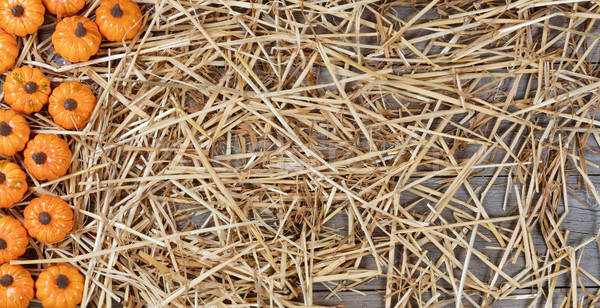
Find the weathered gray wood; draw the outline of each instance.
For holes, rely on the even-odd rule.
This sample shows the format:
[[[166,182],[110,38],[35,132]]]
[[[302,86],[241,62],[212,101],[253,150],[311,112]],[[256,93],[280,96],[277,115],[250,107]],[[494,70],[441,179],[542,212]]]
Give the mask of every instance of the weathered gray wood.
[[[585,239],[595,235],[600,227],[600,209],[592,207],[597,205],[594,199],[588,197],[582,189],[571,193],[568,199],[570,205],[568,218],[562,224],[563,228],[571,232],[569,240],[569,245],[575,245]],[[349,292],[340,293],[329,300],[324,299],[330,292],[318,291],[326,289],[321,285],[315,284],[314,303],[331,306],[340,305],[347,307],[383,307],[383,291],[365,291],[365,295]],[[504,217],[517,207],[514,197],[510,198],[506,210],[502,210],[500,202],[504,197],[505,190],[503,186],[491,188],[484,202],[485,208],[490,217]],[[595,245],[591,245],[583,251],[582,267],[587,269],[594,277],[600,277],[600,270],[598,263],[600,256],[598,249]],[[476,248],[489,254],[492,260],[497,260],[502,251],[486,248],[498,245],[494,242],[488,242],[478,237],[475,244]],[[490,273],[489,268],[480,262],[474,261],[471,265],[471,270],[482,280],[487,279]],[[499,307],[526,307],[531,303],[531,299],[519,300],[510,299],[494,303]],[[340,228],[341,233],[347,233],[345,228],[347,220],[344,212],[329,222],[329,226]],[[455,154],[456,159],[469,159],[477,148],[476,146],[467,146],[467,148]],[[394,11],[406,22],[416,11],[410,8],[402,7]],[[539,249],[538,253],[543,254],[546,243],[539,233],[534,233],[534,245]],[[600,169],[589,167],[588,171],[596,187],[600,187]],[[359,288],[365,290],[380,288],[384,286],[385,280],[379,279]],[[426,30],[412,30],[405,33],[405,38],[411,40],[428,33]],[[586,61],[591,62],[597,62],[600,48],[599,44],[595,44]],[[416,24],[441,18],[434,10],[424,15]],[[511,274],[519,271],[524,265],[521,258],[505,270]],[[587,157],[593,164],[600,165],[600,156],[594,155],[588,150],[583,150]],[[566,18],[558,16],[549,23],[554,27],[564,27]],[[402,204],[406,205],[416,200],[415,196],[407,193],[402,195]],[[555,308],[564,297],[565,289],[558,289],[556,293]],[[438,178],[425,182],[427,187],[439,188],[438,182],[445,178]],[[461,200],[468,200],[468,195],[464,190],[460,190],[454,197]],[[485,184],[486,179],[474,179],[472,183],[474,189]],[[490,163],[498,163],[503,156],[503,152],[499,151],[494,158],[490,158]],[[429,55],[436,55],[443,48],[435,46],[428,52],[423,52]],[[366,257],[363,262],[364,268],[373,268],[372,259]],[[570,286],[570,280],[560,278],[559,286],[566,287]],[[424,203],[415,207],[414,211],[427,212]],[[492,175],[495,169],[484,169],[480,172],[486,176]],[[441,254],[432,249],[430,255],[433,260],[439,258]],[[419,50],[423,50],[427,44],[423,42],[414,44]],[[510,140],[521,137],[513,134],[504,140],[508,144]],[[578,53],[573,52],[565,56],[577,60]],[[541,118],[539,122],[541,126],[548,121],[549,117]],[[600,148],[592,139],[589,144],[594,149]],[[42,307],[39,303],[35,302],[29,307]],[[407,53],[407,58],[416,58],[414,54]],[[593,286],[590,281],[583,279],[586,285]],[[526,294],[531,293],[524,290],[515,294]],[[510,80],[502,87],[511,87]],[[541,306],[546,302],[542,300],[535,306]],[[595,38],[589,37],[587,42],[592,43]],[[583,26],[576,27],[576,30],[583,31]],[[373,37],[373,45],[377,45],[376,37]],[[501,178],[498,182],[502,183],[507,179]],[[562,49],[561,45],[557,44],[556,49]],[[429,169],[425,167],[418,170],[424,171]],[[447,215],[443,215],[448,219],[452,219]],[[461,256],[461,252],[457,252],[457,256]],[[505,177],[506,172],[500,174]],[[581,54],[586,51],[582,49]]]
[[[596,235],[600,227],[600,207],[594,206],[595,200],[588,197],[584,189],[569,192],[568,200],[569,206],[569,212],[561,227],[570,232],[568,243],[572,248],[585,240]],[[502,208],[506,187],[501,185],[490,189],[483,202],[487,214],[491,217],[505,217],[514,214],[517,204],[514,192],[509,196],[506,211]],[[580,266],[595,277],[600,277],[600,268],[598,264],[600,253],[596,244],[592,243],[577,254],[582,254]],[[479,231],[491,239],[489,242],[477,236],[474,247],[489,256],[490,260],[498,265],[504,250],[497,249],[499,245],[491,234],[485,230],[479,229]],[[470,270],[483,281],[487,281],[493,272],[484,262],[472,257]],[[534,246],[539,257],[544,256],[549,246],[537,227],[532,232]],[[343,236],[347,235],[347,217],[342,211],[340,215],[329,222],[328,226],[338,229]],[[507,264],[503,269],[508,275],[514,275],[525,268],[525,263],[522,256]],[[357,288],[361,290],[385,289],[385,278],[379,278]],[[423,248],[427,250],[430,260],[438,260],[442,255],[433,245],[427,245]],[[557,282],[557,287],[571,287],[570,275],[562,275]],[[470,182],[475,191],[479,187],[484,188],[487,182],[485,178],[474,178]],[[401,205],[410,204],[419,198],[411,194],[407,193],[401,196]],[[429,210],[423,205],[427,202],[423,201],[418,205],[412,208],[412,212],[426,214]],[[446,179],[433,179],[424,183],[425,186],[438,189],[440,185],[438,181]],[[361,265],[369,269],[376,269],[372,258],[365,258]],[[468,200],[467,192],[463,188],[453,196],[459,200]],[[590,280],[583,276],[581,283],[587,287],[598,287]],[[454,252],[459,259],[464,258],[465,249],[457,248]],[[600,187],[600,177],[594,175],[591,179],[596,187]],[[315,290],[327,290],[323,285],[315,284]],[[501,178],[495,183],[500,184],[506,183],[506,178]],[[570,186],[575,186],[576,178],[572,177],[570,181]],[[453,218],[445,213],[443,217],[453,222]],[[401,251],[402,247],[398,246],[397,250]],[[581,204],[580,200],[585,202],[588,204]],[[568,262],[564,262],[565,266],[568,266]],[[562,209],[557,212],[562,213]]]
[[[571,232],[567,243],[572,247],[593,236],[600,230],[600,208],[596,204],[595,199],[590,197],[584,189],[569,191],[567,199],[569,206],[569,212],[562,224],[562,229]],[[515,214],[517,203],[513,190],[507,201],[506,210],[501,207],[506,191],[506,185],[507,178],[501,176],[482,201],[485,209],[489,217],[504,217]],[[595,277],[600,277],[600,268],[597,260],[600,260],[600,252],[593,242],[577,254],[582,254],[580,266]],[[504,250],[496,249],[501,246],[487,230],[478,230],[492,240],[488,242],[480,237],[476,238],[474,248],[488,255],[494,264],[498,264]],[[346,213],[343,209],[338,215],[328,222],[326,226],[336,229],[344,237],[348,234]],[[486,281],[491,273],[490,268],[478,259],[471,259],[470,270],[478,276],[482,281]],[[539,226],[532,231],[534,245],[538,256],[544,256],[547,249],[547,243],[540,232]],[[514,275],[526,267],[522,256],[505,266],[504,271],[510,275]],[[385,279],[381,278],[367,283],[356,288],[362,290],[385,289]],[[470,179],[471,187],[476,191],[484,190],[490,179],[482,177]],[[448,178],[434,178],[423,183],[423,185],[443,192],[441,181],[448,181]],[[401,194],[400,204],[406,206],[420,199],[411,193],[406,192]],[[430,210],[425,206],[428,201],[422,201],[410,209],[412,213],[428,214]],[[427,255],[432,260],[438,260],[442,254],[434,247],[426,245],[425,249],[429,251]],[[569,287],[571,283],[569,275],[559,276],[557,287]],[[361,267],[369,269],[377,269],[371,257],[365,257],[362,262]],[[468,200],[469,196],[465,189],[460,189],[453,197],[458,200]],[[585,287],[597,287],[594,283],[584,276],[581,281]],[[600,187],[600,176],[591,176],[590,178],[595,187]],[[201,225],[210,215],[201,215],[194,218],[199,219],[196,223]],[[465,249],[457,248],[455,252],[458,258],[464,258]],[[313,286],[316,291],[327,290],[325,285],[318,283]],[[577,177],[570,177],[569,187],[576,187]],[[455,222],[448,211],[441,216],[451,222]],[[507,223],[506,228],[512,229],[513,225]],[[381,230],[375,230],[375,235],[381,234]],[[562,214],[564,209],[560,208],[557,213]],[[402,247],[397,246],[398,253],[402,251]],[[510,236],[511,232],[504,235]],[[459,206],[454,202],[450,203]]]
[[[329,307],[335,307],[342,308],[340,307],[353,308],[381,308],[385,307],[384,297],[386,292],[382,291],[367,291],[362,294],[351,292],[346,292],[335,295],[331,295],[330,292],[315,292],[313,298],[313,304],[317,305],[321,305]]]
[[[341,308],[381,308],[385,307],[385,292],[381,290],[377,291],[365,291],[360,293],[352,292],[345,292],[334,295],[329,292],[323,291],[318,291],[313,294],[313,305],[317,306]],[[547,301],[546,290],[539,296],[531,291],[525,290],[520,290],[515,292],[515,296],[502,300],[491,299],[487,303],[492,307],[507,307],[514,308],[537,307],[546,307]],[[560,307],[564,300],[568,300],[566,296],[568,289],[560,288],[562,289],[556,289],[554,293],[551,307]],[[30,303],[29,308],[42,308],[42,305],[36,299]],[[598,292],[597,288],[586,289],[587,292],[594,293]],[[453,307],[454,303],[450,302],[441,307]],[[118,308],[123,306],[115,303],[113,307]],[[578,294],[583,294],[583,290],[578,288]],[[534,301],[536,305],[530,306]],[[396,303],[394,298],[391,303]],[[303,303],[300,299],[298,302]],[[520,296],[523,298],[516,298]]]
[[[563,307],[565,301],[572,301],[567,296],[569,289],[560,288],[555,290],[552,299],[551,306],[549,303],[547,294],[548,290],[544,290],[539,293],[535,293],[529,290],[519,290],[514,292],[514,296],[501,300],[491,298],[483,302],[480,298],[472,297],[481,307],[504,307],[512,308],[540,307],[552,307],[554,308]],[[318,292],[314,293],[313,304],[323,306],[341,308],[376,308],[385,307],[385,291],[366,291],[361,294],[349,292],[333,295],[329,292]],[[440,307],[454,307],[455,303],[450,299]],[[584,291],[594,294],[598,292],[599,288],[591,288]],[[578,289],[578,296],[583,299],[584,290]],[[464,302],[465,307],[473,307],[466,299]],[[585,300],[584,307],[590,306],[591,302]],[[415,303],[411,303],[411,307],[418,307]],[[392,300],[392,304],[396,304],[396,300]]]

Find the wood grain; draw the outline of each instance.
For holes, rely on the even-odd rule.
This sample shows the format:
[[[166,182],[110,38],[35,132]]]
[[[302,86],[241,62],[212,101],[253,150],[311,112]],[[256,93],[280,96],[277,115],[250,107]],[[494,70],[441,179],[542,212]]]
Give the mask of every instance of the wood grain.
[[[594,187],[600,187],[600,146],[593,138],[586,140],[581,152],[577,152],[581,146],[575,141],[565,145],[573,162],[565,168],[570,177],[567,204],[542,204],[542,206],[556,206],[556,212],[559,216],[568,208],[568,214],[560,226],[570,234],[561,250],[567,250],[596,235],[600,227],[600,205],[581,184],[580,172],[575,167],[582,154],[587,160],[587,172]],[[575,283],[579,288],[578,294],[598,292],[596,278],[600,277],[600,251],[597,243],[593,242],[577,252],[580,268],[585,270],[580,281],[571,281],[570,274],[562,275],[557,278],[552,304],[547,303],[548,287],[544,282],[537,291],[527,289],[517,290],[508,298],[501,300],[490,298],[480,299],[478,294],[465,294],[481,305],[504,307],[559,307],[566,298],[567,290]],[[429,205],[435,205],[435,201],[423,199],[415,193],[421,192],[427,194],[427,188],[443,194],[449,184],[459,171],[459,165],[472,158],[479,146],[449,141],[457,166],[442,166],[434,162],[448,153],[432,153],[430,159],[433,163],[419,166],[415,175],[407,184],[414,183],[419,177],[448,167],[447,172],[428,180],[411,190],[403,191],[400,195],[400,206],[409,207],[412,214],[425,216],[431,213]],[[521,187],[514,175],[515,168],[509,166],[499,171],[493,186],[487,186],[497,169],[478,165],[478,173],[469,182],[482,204],[488,218],[504,218],[515,214],[517,207],[515,192]],[[330,289],[341,288],[357,281],[317,283],[313,285],[313,305],[353,307],[384,307],[385,286],[388,281],[384,276],[352,287],[359,291],[351,291],[331,293]],[[514,256],[504,265],[498,265],[504,252],[502,246],[488,230],[481,228],[473,246],[484,254],[490,261],[512,276],[528,268],[522,253]],[[582,50],[571,50],[565,57],[574,63],[584,56],[587,63],[597,63],[600,48],[594,33],[584,33],[588,24],[569,26],[570,18],[558,16],[545,25],[555,33],[562,31],[566,27],[588,37],[587,44],[582,45]],[[496,90],[476,95],[485,101],[501,100],[506,97],[504,92],[513,88],[519,74],[510,68],[498,68],[483,72],[490,75],[476,81],[477,84],[486,84],[488,88]],[[362,231],[357,225],[348,227],[348,217],[355,214],[348,208],[341,209],[339,213],[326,223],[325,227],[333,228],[342,238],[352,234],[360,235]],[[544,258],[550,246],[557,248],[552,236],[543,235],[541,226],[537,225],[530,230],[533,246],[538,259]],[[443,50],[442,46],[430,46],[419,38],[431,33],[428,29],[418,29],[405,32],[402,37],[420,50],[427,50],[426,54],[435,54]],[[569,110],[561,110],[553,113],[537,114],[532,123],[541,127],[556,119],[560,120],[561,125],[570,130]],[[472,215],[469,191],[461,186],[448,204]],[[485,263],[472,257],[469,270],[482,281],[490,281],[496,272]],[[523,133],[511,132],[501,139],[508,145],[516,140],[514,155],[520,157],[529,150],[521,139],[529,133],[526,129]],[[514,163],[523,162],[507,156],[507,151],[497,150],[483,159],[483,164]],[[532,79],[534,74],[528,73],[520,81],[514,103],[523,106],[531,102],[524,95],[528,77]],[[395,266],[401,262],[412,263],[416,261],[398,244],[394,249],[396,257],[393,261]],[[258,148],[249,147],[233,154],[262,157],[265,150],[274,144],[263,144]],[[429,243],[422,247],[429,260],[438,261],[445,255],[437,248]],[[446,225],[437,222],[439,229],[451,229],[446,226],[459,221],[454,212],[446,210],[439,216],[447,221]],[[410,7],[396,7],[397,17],[408,21],[416,11]],[[205,226],[207,219],[211,219],[209,214],[197,213],[191,216],[192,222],[199,226]],[[373,237],[382,236],[393,231],[388,228],[385,219],[378,217],[381,222],[381,228],[373,230]],[[421,17],[419,23],[438,20],[442,17],[434,9]],[[362,269],[375,269],[374,259],[366,255],[358,267]],[[463,129],[447,126],[441,132],[468,137],[470,133],[458,132]],[[327,160],[334,160],[338,153],[333,149],[320,149]],[[465,259],[466,250],[458,246],[452,251],[459,260]],[[363,43],[374,46],[380,44],[378,36],[364,38]],[[367,218],[374,218],[377,214],[361,207],[361,215]],[[370,151],[369,144],[358,141],[360,150],[366,153]],[[456,268],[448,269],[441,265],[440,271],[452,271],[456,277],[462,273]],[[329,83],[327,71],[323,70],[320,83]],[[377,174],[385,174],[393,169],[384,166],[377,170]],[[499,134],[510,127],[511,122],[503,122],[499,130]],[[512,230],[515,220],[503,223],[507,230]],[[509,180],[515,183],[507,197],[507,184]],[[358,242],[365,240],[358,235],[347,240]],[[511,75],[501,80],[495,80],[494,75]],[[478,127],[475,132],[486,136],[484,128]],[[457,120],[465,116],[466,112],[455,115],[452,119]],[[367,123],[369,130],[377,127],[378,123]],[[443,120],[435,119],[430,127],[435,127]],[[441,306],[454,306],[450,298]],[[415,232],[415,239],[422,239],[422,233]],[[34,301],[30,307],[40,307],[39,303]],[[461,78],[470,73],[468,66]],[[434,294],[423,294],[425,300]],[[390,111],[398,107],[390,103]],[[252,144],[251,140],[244,140],[243,144]],[[566,269],[570,264],[566,261],[562,264]],[[220,162],[219,154],[212,158]],[[481,193],[489,188],[484,198]],[[412,54],[407,57],[415,59],[416,55]],[[506,237],[510,236],[510,232],[503,232]],[[238,184],[242,186],[245,180],[240,180]],[[392,176],[391,181],[400,181]],[[364,15],[365,20],[373,19]],[[541,90],[534,87],[530,91]]]
[[[562,225],[563,229],[571,232],[567,243],[573,247],[596,234],[600,228],[600,208],[594,204],[583,189],[570,191],[568,200],[569,212]],[[502,207],[502,203],[505,193],[505,186],[499,185],[491,188],[485,199],[485,209],[490,217],[507,217],[517,208],[515,197],[509,197],[505,211]],[[600,259],[600,252],[596,244],[590,244],[577,255],[581,258],[580,266],[584,269],[593,277],[600,277],[600,269],[597,264]],[[476,237],[475,247],[489,256],[490,260],[497,264],[503,253],[498,242],[494,240],[490,233],[483,230],[482,233],[487,236],[487,240],[481,237]],[[486,281],[495,273],[481,261],[472,259],[470,269],[481,280]],[[342,236],[347,236],[347,214],[340,214],[327,225],[338,230]],[[357,287],[357,289],[366,292],[385,289],[385,276]],[[502,269],[511,274],[515,274],[526,268],[522,256],[515,258]],[[534,232],[533,242],[538,256],[544,256],[547,249],[547,243],[539,232]],[[557,288],[569,288],[572,283],[568,274],[557,278]],[[440,258],[443,254],[430,245],[423,248],[428,251],[429,258],[434,261]],[[475,178],[470,181],[474,189],[486,185],[486,178]],[[316,284],[314,289],[320,292],[336,288],[335,284]],[[589,288],[598,287],[593,281],[585,277],[577,284]],[[424,186],[436,188],[440,187],[439,181],[446,181],[442,178],[427,181]],[[402,196],[402,204],[409,204],[418,199],[413,195],[407,194]],[[375,269],[372,258],[366,257],[361,264],[368,269]],[[461,188],[454,197],[459,200],[468,200],[465,190]],[[592,179],[595,186],[600,188],[600,177],[594,175]],[[459,258],[464,257],[464,252],[458,248],[454,251]],[[353,298],[357,295],[347,291],[339,296],[343,299],[345,294]],[[577,181],[577,177],[571,177],[570,182],[574,187]],[[397,246],[397,255],[402,255],[402,247]],[[504,178],[496,183],[501,184],[506,184],[506,179]],[[371,299],[376,295],[370,294]],[[352,283],[346,280],[345,284]],[[398,258],[395,262],[401,262]],[[381,302],[382,296],[378,296]],[[423,208],[424,214],[427,209]],[[461,274],[457,270],[456,274]]]
[[[479,300],[475,301],[482,306],[487,305],[490,307],[503,307],[510,308],[541,307],[553,308],[564,307],[565,303],[570,300],[567,296],[568,289],[556,289],[550,302],[548,296],[548,290],[545,289],[538,293],[528,290],[519,290],[514,292],[514,295],[504,299],[492,299],[484,302]],[[348,292],[341,294],[332,294],[329,292],[316,292],[314,295],[314,304],[328,307],[345,308],[381,308],[385,307],[384,301],[385,291],[365,291],[361,294]],[[438,307],[454,307],[455,303],[452,301],[448,301]],[[599,288],[589,288],[584,291],[594,294],[598,293]],[[584,302],[582,307],[589,307],[594,305],[594,303],[588,302]],[[470,307],[469,303],[465,301],[465,307]]]

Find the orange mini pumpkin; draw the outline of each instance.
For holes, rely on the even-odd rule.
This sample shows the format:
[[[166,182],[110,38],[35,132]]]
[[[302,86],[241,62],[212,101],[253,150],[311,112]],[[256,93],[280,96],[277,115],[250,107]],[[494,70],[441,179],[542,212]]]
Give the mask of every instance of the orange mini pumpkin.
[[[23,226],[20,221],[9,216],[4,216],[0,218],[0,263],[5,263],[18,258],[24,254],[29,243],[28,235],[26,230]]]
[[[21,36],[35,33],[44,22],[45,9],[41,0],[0,0],[0,27],[10,34]]]
[[[39,276],[35,284],[37,291],[36,298],[41,301],[43,308],[75,308],[81,301],[83,296],[84,284],[84,278],[75,267],[72,267],[65,264],[59,264],[47,267]]]
[[[26,192],[28,187],[26,174],[20,168],[17,164],[4,160],[0,160],[0,208],[8,208],[21,201]]]
[[[0,110],[0,155],[6,155],[11,156],[24,149],[26,144],[29,139],[30,129],[26,119],[12,110]]]
[[[0,28],[0,74],[6,73],[9,69],[13,67],[18,56],[19,52],[18,45],[15,37],[5,31]]]
[[[67,60],[74,62],[86,61],[98,52],[101,41],[101,35],[95,23],[86,17],[77,16],[73,16],[62,19],[57,25],[52,37],[52,42],[57,53]]]
[[[72,16],[76,14],[85,6],[86,2],[85,0],[41,0],[49,13],[62,17]]]
[[[27,114],[40,111],[47,102],[51,91],[50,82],[39,69],[26,66],[12,70],[7,76],[3,86],[3,90],[5,94],[5,100],[15,111]]]
[[[24,151],[24,163],[30,173],[38,180],[55,180],[66,174],[69,167],[72,155],[67,142],[54,134],[39,134],[29,141]]]
[[[24,308],[28,307],[31,300],[34,296],[34,282],[29,271],[23,267],[19,265],[4,264],[0,266],[0,307],[13,308]]]
[[[33,199],[25,209],[23,214],[24,216],[24,225],[30,236],[43,243],[54,243],[64,239],[67,234],[73,229],[73,213],[66,202],[59,197],[46,195],[41,197]]]
[[[66,129],[82,128],[88,123],[96,105],[96,99],[91,89],[78,82],[64,82],[58,87],[54,89],[49,99],[49,112],[53,118],[54,122]]]
[[[114,41],[118,42],[135,37],[135,36],[142,26],[142,12],[137,4],[130,0],[104,0],[96,10],[96,22],[101,33],[105,37],[110,41]]]

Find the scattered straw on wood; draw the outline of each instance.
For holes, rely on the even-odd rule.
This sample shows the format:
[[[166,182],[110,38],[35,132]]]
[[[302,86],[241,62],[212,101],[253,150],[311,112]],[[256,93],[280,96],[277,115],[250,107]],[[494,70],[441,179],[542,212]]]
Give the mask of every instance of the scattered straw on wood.
[[[574,235],[563,227],[577,198],[583,204],[600,204],[600,195],[591,173],[598,170],[600,135],[598,109],[600,78],[598,66],[600,2],[579,0],[466,1],[462,0],[334,1],[179,1],[141,1],[145,25],[134,40],[124,43],[104,43],[98,55],[86,63],[65,63],[53,52],[50,36],[55,21],[48,23],[37,35],[19,40],[23,51],[17,65],[40,67],[54,84],[74,79],[93,87],[99,102],[89,126],[79,132],[64,131],[44,112],[28,117],[34,133],[51,132],[66,137],[75,155],[68,176],[46,183],[33,181],[27,199],[5,213],[17,216],[30,198],[44,194],[59,195],[71,204],[76,214],[75,229],[66,240],[49,246],[32,241],[31,258],[12,262],[27,265],[35,275],[49,263],[66,262],[78,267],[87,279],[82,306],[171,307],[207,306],[284,307],[335,304],[349,292],[363,294],[378,288],[384,307],[486,306],[512,299],[574,307],[597,303],[600,293],[582,286],[600,286],[597,268],[586,268],[581,261],[584,250],[597,250],[597,234],[573,242]],[[92,17],[99,0],[87,4],[84,14]],[[556,289],[572,284],[559,299]]]

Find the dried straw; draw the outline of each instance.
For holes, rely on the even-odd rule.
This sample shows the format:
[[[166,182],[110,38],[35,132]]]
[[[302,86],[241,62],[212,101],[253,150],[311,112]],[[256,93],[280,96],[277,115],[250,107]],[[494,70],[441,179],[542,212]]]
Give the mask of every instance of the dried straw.
[[[598,302],[598,295],[581,287],[599,286],[596,270],[582,266],[583,251],[596,249],[597,234],[577,243],[562,225],[574,210],[574,188],[599,205],[600,197],[591,172],[598,167],[599,124],[598,112],[598,57],[600,2],[579,0],[389,1],[366,0],[346,1],[136,1],[144,8],[144,26],[136,38],[124,43],[104,43],[99,54],[87,63],[65,63],[54,53],[49,37],[54,23],[48,24],[38,35],[22,39],[19,63],[41,68],[54,84],[67,80],[79,80],[94,88],[99,100],[91,123],[79,132],[64,131],[44,112],[28,117],[34,132],[55,132],[68,139],[74,155],[69,175],[53,182],[33,182],[28,198],[43,194],[59,195],[71,204],[76,214],[76,227],[67,240],[49,246],[32,241],[31,259],[12,262],[29,265],[35,276],[48,263],[69,262],[87,276],[83,306],[112,307],[114,300],[127,307],[186,307],[190,306],[289,307],[334,303],[350,292],[372,295],[375,288],[384,307],[462,305],[481,307],[516,299],[534,304],[543,301],[572,307]],[[100,0],[88,4],[85,14],[91,17]],[[8,212],[18,216],[26,200]],[[566,278],[572,287],[559,297]]]

